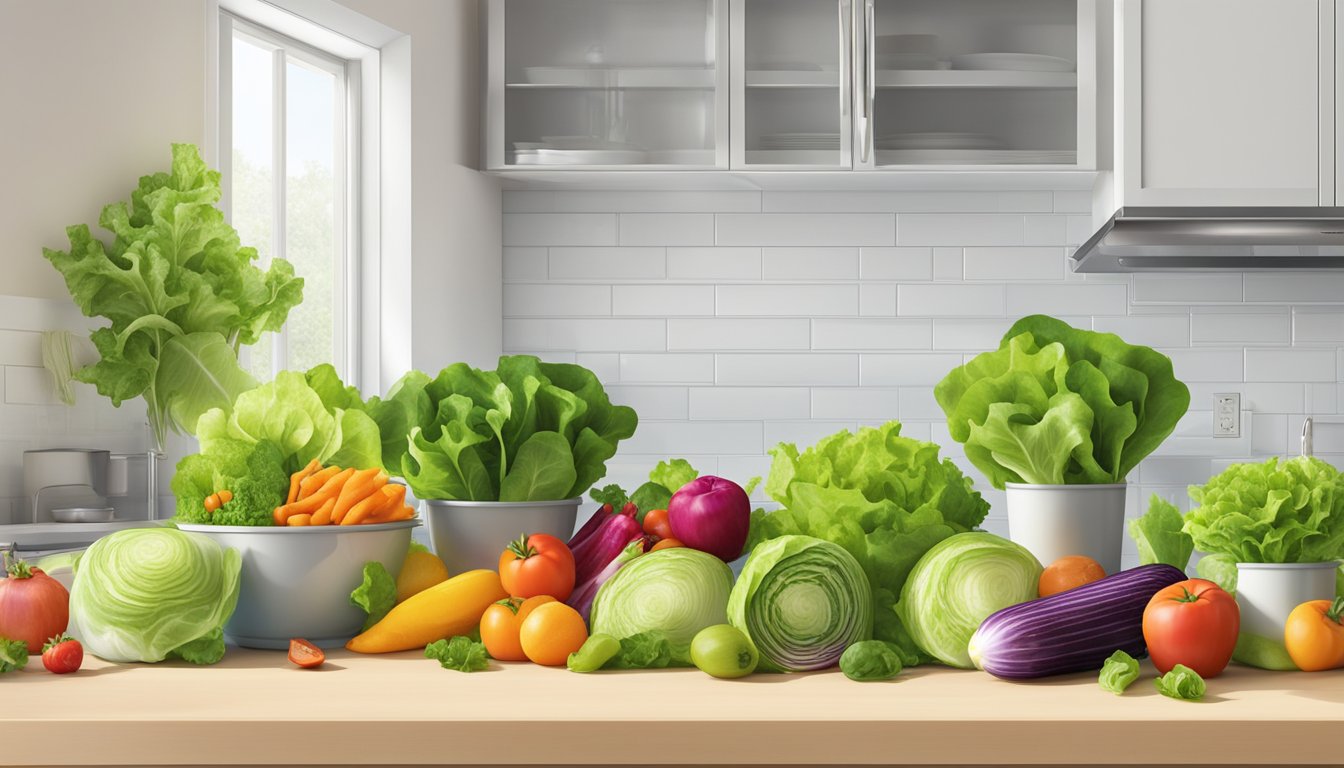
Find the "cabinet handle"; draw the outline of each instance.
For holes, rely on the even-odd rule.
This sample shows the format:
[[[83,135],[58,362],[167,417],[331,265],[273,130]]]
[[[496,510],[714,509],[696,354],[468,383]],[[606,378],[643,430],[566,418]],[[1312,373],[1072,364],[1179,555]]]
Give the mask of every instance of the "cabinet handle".
[[[851,39],[850,25],[847,21],[847,7],[849,0],[837,0],[838,22],[838,53],[840,58],[839,77],[839,104],[842,118],[850,115],[848,77],[852,66],[849,43]]]
[[[865,40],[864,45],[865,91],[863,103],[864,111],[864,127],[861,159],[863,163],[869,163],[872,152],[873,126],[875,99],[875,0],[865,0]]]

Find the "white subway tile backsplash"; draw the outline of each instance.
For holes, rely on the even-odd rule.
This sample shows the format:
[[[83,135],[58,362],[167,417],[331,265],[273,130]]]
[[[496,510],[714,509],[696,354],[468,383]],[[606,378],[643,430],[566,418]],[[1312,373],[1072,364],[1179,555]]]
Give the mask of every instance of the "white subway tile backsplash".
[[[1176,347],[1189,346],[1191,339],[1191,319],[1189,314],[1168,316],[1105,316],[1094,318],[1093,330],[1115,334],[1130,343],[1156,347]]]
[[[861,386],[935,385],[953,369],[963,364],[962,354],[938,353],[904,354],[861,354],[860,359],[860,382]]]
[[[666,317],[689,316],[712,316],[715,312],[715,287],[710,285],[622,285],[613,287],[612,314],[622,316],[653,316]]]
[[[714,215],[701,213],[620,213],[619,218],[619,241],[621,245],[702,246],[714,245]]]
[[[1066,243],[1071,249],[1076,248],[1089,240],[1094,233],[1096,229],[1090,216],[1084,215],[1073,215],[1066,217]]]
[[[548,256],[546,247],[504,247],[502,253],[503,275],[505,282],[530,281],[544,281],[549,277],[548,270]]]
[[[695,420],[743,420],[804,419],[810,417],[810,397],[808,388],[769,386],[765,387],[694,387],[690,389],[690,419]]]
[[[764,213],[760,214],[717,214],[717,245],[802,246],[896,246],[896,218],[894,214],[878,213],[837,213],[823,214],[801,213]]]
[[[897,304],[898,315],[906,316],[953,317],[978,317],[1003,316],[1005,308],[1005,286],[968,284],[959,285],[943,284],[899,285]]]
[[[576,353],[575,358],[575,363],[592,371],[604,385],[612,384],[618,382],[620,374],[619,353],[599,352],[601,353]]]
[[[622,452],[670,457],[682,457],[692,454],[727,455],[760,455],[764,452],[763,425],[758,421],[723,422],[719,421],[650,421],[641,422],[634,436],[621,444]]]
[[[1092,213],[1092,194],[1090,190],[1060,190],[1053,193],[1053,212],[1058,213]]]
[[[1307,383],[1305,387],[1305,412],[1313,414],[1333,414],[1338,412],[1338,403],[1339,385],[1332,383]]]
[[[914,420],[942,420],[947,417],[935,399],[933,387],[901,387],[898,391],[898,410],[899,416],[903,421]]]
[[[1065,249],[1048,247],[969,247],[964,250],[964,271],[966,280],[1010,281],[1015,280],[1056,280],[1064,278]]]
[[[26,331],[0,330],[0,365],[30,366],[37,367],[42,366],[41,333]]]
[[[925,247],[867,247],[860,250],[860,273],[863,280],[880,280],[925,281],[933,279],[932,249]]]
[[[666,275],[666,253],[663,247],[616,247],[604,248],[554,247],[549,250],[549,276],[554,279],[605,279],[612,280],[635,279],[660,279]]]
[[[858,313],[858,285],[722,285],[717,288],[717,315],[726,316],[852,316]]]
[[[962,281],[965,275],[964,266],[964,250],[956,247],[936,247],[932,249],[933,263],[933,279],[939,281]]]
[[[896,286],[880,284],[860,284],[859,289],[859,301],[860,305],[859,314],[863,316],[895,316],[897,304]]]
[[[552,318],[543,320],[505,318],[503,326],[504,346],[506,351],[522,349],[571,350],[586,352],[657,351],[666,350],[667,327],[668,321],[663,319],[582,319]]]
[[[1251,449],[1253,453],[1264,455],[1285,455],[1288,451],[1288,417],[1283,414],[1251,414]]]
[[[1339,303],[1344,300],[1344,275],[1336,273],[1319,271],[1269,272],[1247,273],[1245,277],[1245,302],[1302,303]]]
[[[1196,382],[1186,380],[1191,396],[1191,408],[1197,410],[1212,410],[1215,394],[1234,392],[1242,394],[1242,410],[1260,412],[1284,412],[1293,413],[1302,412],[1304,405],[1304,384],[1298,383]]]
[[[934,350],[962,350],[970,352],[979,352],[998,348],[1001,338],[1014,322],[1012,319],[982,320],[948,319],[934,319]]]
[[[853,421],[826,421],[813,419],[805,421],[765,421],[765,442],[768,449],[781,443],[792,443],[801,450],[813,445],[823,438],[844,430],[852,432],[856,431],[858,425]]]
[[[756,191],[681,191],[677,190],[657,191],[570,191],[559,195],[553,192],[522,190],[506,190],[503,194],[503,211],[507,213],[640,212],[658,213],[677,212],[751,212],[761,210],[761,193]]]
[[[1133,276],[1133,300],[1135,304],[1155,303],[1197,304],[1202,303],[1239,303],[1242,299],[1242,275],[1219,273],[1156,274],[1137,274]]]
[[[641,420],[686,420],[689,414],[688,403],[688,388],[683,386],[617,385],[605,387],[612,402],[634,408]]]
[[[840,389],[818,388],[812,390],[812,413],[814,418],[829,419],[871,419],[884,421],[899,418],[899,388],[871,388],[865,387]]]
[[[1213,382],[1242,381],[1244,376],[1243,355],[1242,350],[1205,349],[1160,349],[1172,359],[1175,374],[1177,378],[1187,382]],[[1192,407],[1203,407],[1198,404],[1192,404]]]
[[[1293,316],[1293,344],[1321,344],[1344,345],[1344,312],[1316,312],[1296,311]],[[1340,301],[1344,301],[1343,295]]]
[[[695,280],[760,280],[762,276],[762,254],[760,248],[744,247],[669,247],[667,251],[667,276],[672,279]]]
[[[831,386],[858,385],[858,355],[823,353],[795,354],[782,353],[768,354],[726,354],[717,354],[717,383],[723,385]]]
[[[993,192],[961,191],[818,192],[769,191],[764,194],[764,210],[771,212],[832,212],[841,213],[864,212],[1051,212],[1053,203],[1051,193],[1040,191],[1015,191]]]
[[[1332,350],[1303,349],[1299,350],[1247,349],[1245,353],[1245,380],[1263,382],[1332,382],[1336,380],[1336,353]]]
[[[859,276],[859,250],[855,248],[770,248],[763,249],[764,280],[856,280]]]
[[[882,319],[817,319],[812,322],[812,348],[820,350],[926,350],[932,347],[932,320]]]
[[[715,379],[715,365],[714,356],[710,354],[631,354],[621,354],[620,365],[620,379],[622,383],[713,383]]]
[[[1024,219],[1023,215],[1001,214],[914,214],[899,215],[897,238],[897,246],[973,246],[1024,245]]]
[[[4,402],[13,405],[59,405],[60,401],[56,394],[53,378],[45,368],[7,365],[4,368]]]
[[[1026,215],[1024,219],[1024,230],[1023,241],[1024,245],[1043,246],[1063,246],[1068,244],[1067,231],[1067,217],[1058,215]]]
[[[525,284],[511,284],[504,287],[503,304],[505,317],[542,317],[610,315],[612,306],[612,286],[600,285]]]
[[[1292,339],[1290,315],[1285,312],[1272,314],[1248,313],[1196,313],[1191,316],[1191,342],[1195,344],[1244,345],[1277,345],[1288,346]]]
[[[503,246],[590,246],[617,245],[617,214],[605,213],[574,214],[570,213],[507,213],[503,215]]]
[[[807,350],[810,346],[811,322],[804,318],[783,318],[779,319],[669,319],[668,324],[668,350],[723,350],[727,351],[780,350]]]
[[[1125,315],[1127,308],[1127,286],[1120,284],[1098,284],[1056,283],[1052,284],[1010,284],[1006,286],[1006,313],[1011,316],[1021,316],[1040,313],[1055,315]]]

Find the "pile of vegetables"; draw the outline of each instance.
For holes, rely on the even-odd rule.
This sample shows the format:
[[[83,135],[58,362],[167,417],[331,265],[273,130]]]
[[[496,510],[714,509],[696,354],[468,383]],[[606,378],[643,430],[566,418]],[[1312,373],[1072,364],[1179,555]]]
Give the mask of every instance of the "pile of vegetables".
[[[75,578],[70,595],[70,616],[80,629],[82,641],[90,652],[105,660],[119,662],[157,662],[174,656],[196,664],[213,664],[224,656],[223,626],[233,612],[238,597],[241,557],[235,549],[221,547],[205,535],[168,528],[138,528],[119,531],[98,539],[75,563]]]
[[[404,477],[417,498],[509,502],[569,499],[579,496],[605,474],[605,462],[615,455],[618,442],[633,435],[638,417],[629,407],[612,405],[596,375],[579,365],[544,363],[531,356],[503,356],[494,371],[482,371],[461,363],[447,366],[435,378],[414,370],[393,385],[386,398],[371,398],[363,407],[382,430],[382,464],[391,475]]]
[[[971,530],[984,520],[990,506],[972,489],[971,482],[949,459],[939,460],[937,445],[900,436],[901,423],[893,421],[878,428],[864,428],[853,434],[844,430],[801,452],[793,444],[783,444],[772,450],[773,462],[764,490],[784,508],[773,512],[753,512],[747,549],[753,549],[768,540],[796,533],[836,543],[853,557],[869,581],[873,602],[873,638],[894,644],[906,666],[931,658],[916,645],[895,606],[908,576],[923,555],[945,538]]]
[[[259,257],[253,248],[240,246],[239,237],[216,205],[220,198],[220,174],[206,167],[194,145],[173,144],[171,172],[141,177],[128,205],[122,201],[104,207],[98,223],[114,236],[109,245],[93,237],[85,224],[68,227],[70,251],[44,249],[44,257],[62,274],[71,296],[86,316],[105,318],[110,324],[91,333],[100,361],[73,374],[77,380],[92,384],[118,407],[123,401],[143,396],[157,447],[162,448],[168,427],[180,432],[194,432],[199,416],[214,407],[227,411],[238,395],[256,384],[236,360],[240,344],[255,344],[265,332],[280,330],[292,308],[301,301],[303,282],[284,259],[274,258],[265,273],[252,263]]]
[[[374,524],[409,519],[415,515],[414,509],[405,503],[406,486],[388,483],[387,474],[377,468],[358,470],[333,466],[322,468],[316,458],[290,478],[289,491],[284,504],[273,509],[274,525],[305,526]]]
[[[997,489],[1008,483],[1055,484],[1123,483],[1129,472],[1170,434],[1189,406],[1189,390],[1174,376],[1170,358],[1150,348],[1128,344],[1116,335],[1077,329],[1045,315],[1023,317],[1006,332],[998,350],[984,353],[950,372],[935,388],[935,397],[945,413],[952,438],[964,444],[967,457]]]
[[[671,548],[641,555],[626,564],[599,589],[591,609],[590,625],[593,633],[607,634],[618,639],[652,630],[664,633],[677,653],[687,656],[690,643],[698,632],[706,627],[728,622],[727,608],[733,583],[731,571],[723,561],[709,554],[689,548]]]

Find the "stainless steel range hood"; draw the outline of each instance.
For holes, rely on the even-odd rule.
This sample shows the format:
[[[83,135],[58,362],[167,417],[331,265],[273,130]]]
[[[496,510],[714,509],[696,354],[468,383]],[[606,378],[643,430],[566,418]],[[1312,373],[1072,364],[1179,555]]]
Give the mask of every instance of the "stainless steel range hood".
[[[1113,217],[1069,258],[1072,271],[1101,273],[1216,270],[1239,271],[1291,269],[1344,269],[1344,207],[1310,207],[1290,208],[1268,207],[1127,207],[1119,209]]]

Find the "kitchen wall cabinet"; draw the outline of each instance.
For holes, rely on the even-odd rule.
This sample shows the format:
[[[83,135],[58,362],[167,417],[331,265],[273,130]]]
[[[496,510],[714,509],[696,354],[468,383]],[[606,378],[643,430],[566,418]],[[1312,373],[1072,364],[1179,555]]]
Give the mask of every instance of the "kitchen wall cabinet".
[[[1344,37],[1338,25],[1339,0],[1184,0],[1180,2],[1120,0],[1118,164],[1122,205],[1263,205],[1308,206],[1335,204],[1339,176],[1336,116],[1341,100],[1336,85],[1336,48]]]
[[[1093,170],[1096,156],[1096,0],[488,0],[486,168],[494,171],[661,170],[807,171],[942,170]]]

